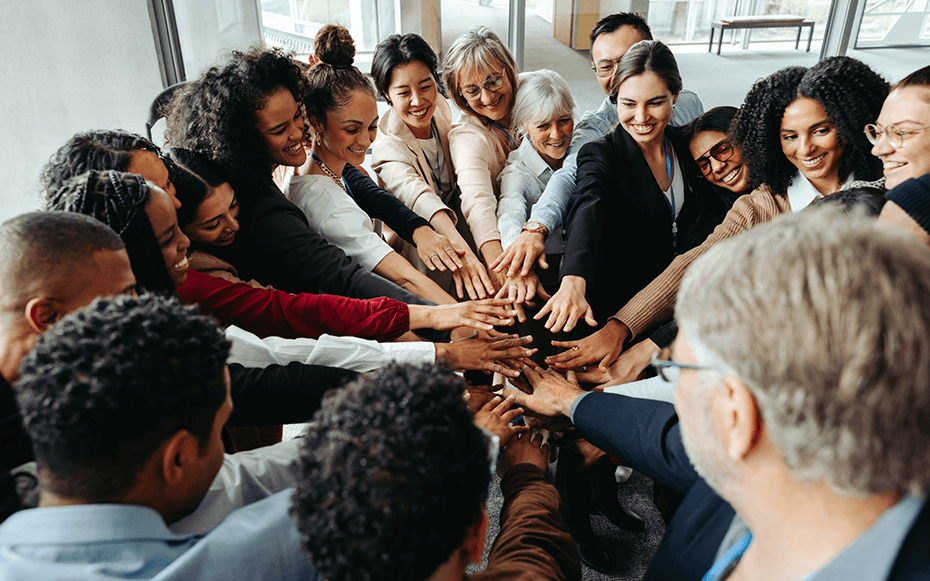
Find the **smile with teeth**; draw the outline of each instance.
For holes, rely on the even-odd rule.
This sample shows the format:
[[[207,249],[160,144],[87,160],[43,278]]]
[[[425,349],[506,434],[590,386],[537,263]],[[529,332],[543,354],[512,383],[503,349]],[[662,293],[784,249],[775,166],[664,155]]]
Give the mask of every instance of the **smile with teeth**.
[[[883,161],[883,170],[887,171],[894,170],[906,165],[906,162],[890,161]]]
[[[490,104],[483,105],[485,108],[492,109],[498,106],[502,100],[503,96],[499,96],[497,100]]]
[[[367,151],[367,149],[356,150],[351,147],[347,147],[349,151],[356,155],[365,155]]]
[[[299,141],[294,146],[286,148],[283,150],[285,153],[292,154],[297,153],[300,149],[302,145]]]
[[[188,262],[188,258],[185,256],[182,261],[176,264],[171,268],[174,270],[186,270],[189,266]]]
[[[742,168],[742,165],[733,170],[720,179],[725,183],[730,183],[735,180],[737,176]]]
[[[228,234],[227,235],[220,238],[221,241],[226,241],[230,240],[234,237],[236,233],[234,232],[232,232]]]
[[[429,108],[423,108],[425,109],[415,111],[410,109],[409,113],[415,117],[419,117],[418,118],[426,116],[428,112]]]
[[[809,160],[798,159],[802,164],[807,167],[812,167],[816,165],[825,158],[827,154],[825,153],[817,157]]]
[[[631,124],[631,127],[638,133],[649,133],[656,125],[650,124],[645,125],[639,124]]]
[[[562,147],[567,143],[567,139],[562,139],[561,141],[554,143],[547,143],[546,145],[550,147],[555,148],[557,149]]]

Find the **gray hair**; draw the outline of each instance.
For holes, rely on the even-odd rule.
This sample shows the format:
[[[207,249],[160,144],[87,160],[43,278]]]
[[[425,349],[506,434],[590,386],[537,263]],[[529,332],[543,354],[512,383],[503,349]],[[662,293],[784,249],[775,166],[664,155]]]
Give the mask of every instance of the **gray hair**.
[[[930,480],[930,296],[930,250],[907,235],[860,218],[844,216],[841,210],[827,207],[785,216],[715,246],[689,268],[679,290],[677,313],[680,328],[750,388],[770,437],[782,454],[785,464],[800,481],[825,482],[840,493],[858,495],[907,491],[920,494]]]
[[[575,107],[574,99],[567,83],[558,73],[545,69],[519,74],[519,91],[513,105],[511,116],[511,125],[518,138],[526,132],[525,127],[536,121],[546,121],[556,116],[567,115],[572,115]]]
[[[443,82],[455,104],[466,114],[476,115],[461,93],[460,76],[468,70],[495,72],[501,67],[516,93],[518,68],[512,55],[497,35],[486,26],[480,26],[456,38],[443,59]]]

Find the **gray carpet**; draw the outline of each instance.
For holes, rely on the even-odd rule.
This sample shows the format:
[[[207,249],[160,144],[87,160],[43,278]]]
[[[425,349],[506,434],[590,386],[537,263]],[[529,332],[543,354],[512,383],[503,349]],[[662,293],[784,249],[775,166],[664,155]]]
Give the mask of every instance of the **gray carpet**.
[[[603,516],[592,516],[592,525],[600,543],[612,560],[614,568],[610,575],[600,573],[589,568],[582,564],[582,580],[587,581],[636,581],[641,580],[660,542],[665,529],[664,522],[653,504],[652,481],[639,473],[635,472],[629,481],[618,486],[618,496],[621,504],[639,514],[646,521],[646,531],[642,533],[634,533],[618,529]],[[484,561],[481,565],[470,568],[469,572],[479,571],[486,566],[488,553],[499,530],[499,516],[503,499],[499,485],[500,481],[496,476],[491,483],[487,508],[490,519]],[[554,464],[550,466],[548,477],[550,482],[554,479]]]

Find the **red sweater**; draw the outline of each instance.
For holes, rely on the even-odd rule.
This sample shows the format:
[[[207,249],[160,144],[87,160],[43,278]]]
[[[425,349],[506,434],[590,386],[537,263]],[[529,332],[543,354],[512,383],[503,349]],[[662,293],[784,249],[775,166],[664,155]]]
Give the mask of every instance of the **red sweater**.
[[[224,323],[233,324],[260,337],[275,336],[286,338],[317,338],[323,334],[358,337],[382,341],[393,341],[409,330],[409,312],[406,304],[386,297],[365,300],[353,299],[332,295],[292,294],[281,291],[252,287],[245,283],[236,283],[201,272],[190,270],[185,284],[176,289],[185,304],[195,304]]]

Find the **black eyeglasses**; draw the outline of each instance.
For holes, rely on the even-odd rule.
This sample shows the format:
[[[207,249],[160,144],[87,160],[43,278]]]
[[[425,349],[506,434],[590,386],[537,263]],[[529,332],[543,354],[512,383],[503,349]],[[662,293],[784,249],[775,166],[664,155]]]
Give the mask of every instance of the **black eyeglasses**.
[[[713,170],[710,162],[710,158],[716,159],[717,161],[724,162],[728,161],[732,156],[734,151],[732,145],[726,140],[722,140],[716,144],[708,151],[708,155],[696,158],[695,162],[704,176],[709,175]]]
[[[670,360],[662,359],[658,359],[659,351],[653,354],[651,361],[651,365],[656,371],[659,376],[665,381],[670,383],[674,383],[674,379],[669,377],[663,370],[673,368],[697,370],[710,370],[715,369],[711,366],[681,363]]]

